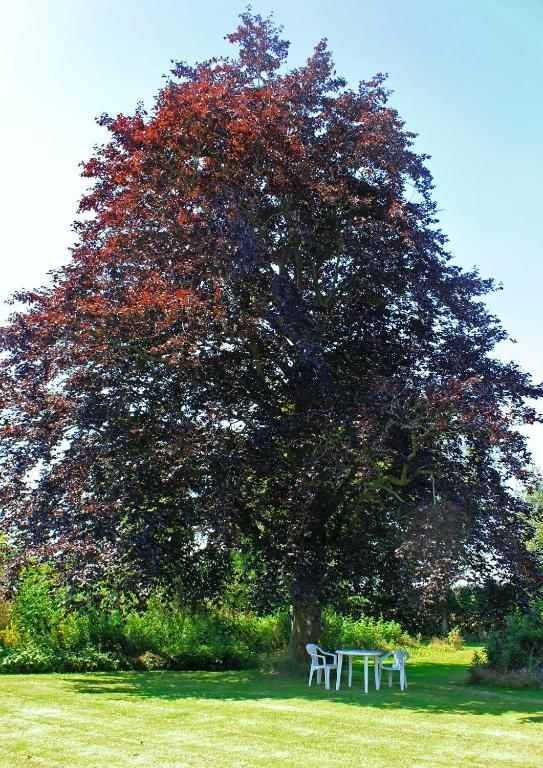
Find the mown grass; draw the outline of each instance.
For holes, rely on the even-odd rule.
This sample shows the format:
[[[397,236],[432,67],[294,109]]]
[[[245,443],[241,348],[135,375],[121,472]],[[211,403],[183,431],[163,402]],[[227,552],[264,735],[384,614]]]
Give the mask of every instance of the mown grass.
[[[501,691],[468,686],[466,669],[474,649],[451,651],[429,649],[416,653],[409,665],[409,689],[402,694],[397,687],[363,695],[361,670],[356,668],[353,688],[327,691],[321,686],[308,689],[306,680],[256,672],[131,672],[76,675],[34,675],[0,677],[0,765],[11,768],[36,765],[67,768],[124,768],[135,766],[150,768],[258,768],[339,768],[458,768],[468,766],[480,768],[540,768],[543,764],[543,695],[537,692]]]

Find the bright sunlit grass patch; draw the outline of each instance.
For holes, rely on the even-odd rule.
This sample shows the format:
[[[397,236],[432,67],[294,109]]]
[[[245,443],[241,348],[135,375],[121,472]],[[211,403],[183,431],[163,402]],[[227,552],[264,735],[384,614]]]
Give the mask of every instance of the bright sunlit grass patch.
[[[467,668],[474,649],[444,652],[429,648],[416,652],[408,667],[409,689],[402,694],[397,687],[363,695],[361,667],[356,667],[352,689],[347,688],[344,674],[342,690],[326,692],[322,686],[308,689],[306,680],[250,671],[228,672],[159,672],[6,676],[0,677],[0,765],[12,768],[35,765],[68,768],[126,768],[133,765],[148,768],[243,768],[313,768],[344,767],[379,768],[500,768],[535,768],[543,765],[543,696],[537,692],[512,692],[467,685]]]

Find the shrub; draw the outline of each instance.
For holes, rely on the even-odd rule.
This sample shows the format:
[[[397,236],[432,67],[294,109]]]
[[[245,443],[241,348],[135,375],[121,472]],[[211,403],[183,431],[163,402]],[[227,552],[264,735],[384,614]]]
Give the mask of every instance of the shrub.
[[[5,673],[77,672],[116,671],[135,668],[135,663],[128,657],[111,652],[105,652],[89,647],[76,652],[52,650],[46,647],[28,644],[23,647],[0,652],[0,672]]]
[[[492,668],[486,663],[486,659],[477,652],[473,656],[471,667],[469,671],[469,681],[474,684],[481,684],[493,686],[497,686],[510,689],[543,689],[543,670],[531,669],[516,671],[510,671],[502,672]]]
[[[136,655],[140,655],[148,651],[159,653],[166,645],[170,644],[183,635],[185,619],[185,613],[181,608],[162,599],[159,594],[155,594],[149,600],[144,610],[140,611],[133,610],[127,613],[124,618],[124,646],[127,653]]]
[[[67,593],[65,589],[60,586],[53,570],[49,565],[36,566],[32,565],[24,568],[17,585],[17,590],[10,609],[10,618],[21,634],[32,638],[49,636],[55,633],[66,612]]]
[[[21,646],[21,633],[16,624],[11,620],[4,629],[0,631],[0,643],[3,648],[15,648]]]
[[[543,689],[543,622],[537,613],[527,615],[515,614],[507,617],[504,627],[494,629],[490,632],[486,647],[486,661],[475,653],[469,675],[470,682],[510,688]]]
[[[93,647],[99,650],[105,649],[120,652],[125,650],[126,642],[123,616],[119,611],[105,612],[100,612],[94,609],[90,609],[71,612],[62,618],[58,625],[54,638],[59,647],[74,651],[85,648]]]
[[[10,603],[5,598],[0,595],[0,628],[5,629],[7,625],[10,621]]]
[[[288,636],[289,620],[286,612],[264,617],[257,617],[251,614],[241,614],[226,610],[207,609],[188,614],[176,606],[161,602],[158,598],[153,598],[143,612],[134,611],[126,616],[125,629],[126,651],[139,656],[148,651],[167,659],[169,667],[179,669],[220,669],[256,666],[259,654],[270,653],[286,646]]]
[[[504,627],[492,630],[489,635],[486,647],[486,653],[489,667],[500,672],[520,671],[543,667],[543,622],[536,614],[530,615],[515,614],[507,617]]]
[[[168,667],[168,661],[163,657],[148,651],[143,654],[136,659],[136,664],[137,668],[148,671],[164,669]]]
[[[430,644],[435,648],[445,651],[461,649],[465,644],[465,640],[461,633],[459,628],[453,626],[445,638],[433,637]]]
[[[452,627],[448,633],[447,637],[447,641],[450,647],[455,650],[458,650],[464,647],[465,643],[465,640],[461,633],[460,629],[457,627]]]
[[[290,619],[287,610],[262,617],[235,611],[228,607],[203,606],[199,611],[190,612],[158,593],[151,597],[144,608],[138,610],[129,601],[98,610],[79,596],[71,596],[70,610],[67,590],[60,584],[53,569],[47,566],[30,566],[22,571],[14,600],[9,608],[9,621],[0,631],[0,672],[87,671],[129,669],[193,669],[219,670],[257,667],[263,660],[269,668],[294,671],[292,660],[285,658],[290,630]],[[386,649],[412,643],[397,622],[367,617],[340,617],[326,610],[320,642],[330,647],[351,646]]]
[[[1,652],[0,657],[0,671],[4,673],[32,673],[53,671],[55,664],[54,654],[48,649],[29,644],[26,646]]]
[[[413,641],[403,630],[399,622],[364,616],[357,619],[349,616],[342,617],[328,610],[323,614],[323,625],[319,637],[319,641],[322,646],[328,648],[351,647],[387,650],[407,645],[413,645]]]
[[[237,636],[232,618],[217,612],[202,612],[185,616],[182,634],[169,637],[162,650],[165,655],[169,657],[172,668],[179,669],[237,669],[256,666],[258,658],[256,650],[247,643],[246,639]]]
[[[135,665],[134,661],[122,654],[109,651],[102,651],[92,647],[88,647],[74,652],[62,652],[55,653],[50,671],[61,672],[84,672],[107,671],[115,671],[133,669]]]

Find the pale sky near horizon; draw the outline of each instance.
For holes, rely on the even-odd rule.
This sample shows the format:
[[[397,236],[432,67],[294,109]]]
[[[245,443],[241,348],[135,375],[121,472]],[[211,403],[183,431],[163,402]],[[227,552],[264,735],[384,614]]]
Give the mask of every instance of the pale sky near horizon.
[[[434,177],[442,227],[447,234],[456,263],[496,279],[504,288],[487,301],[517,343],[503,343],[496,354],[515,361],[539,382],[543,380],[543,220],[541,184],[543,177],[543,0],[289,0],[253,0],[252,9],[265,15],[272,11],[291,42],[290,65],[301,64],[318,40],[327,36],[339,72],[353,85],[379,71],[388,72],[393,104],[411,129],[418,132],[417,149],[432,155],[429,165]],[[106,136],[93,120],[99,113],[131,113],[140,99],[149,107],[173,58],[191,62],[228,52],[223,36],[234,29],[246,2],[159,0],[0,0],[0,98],[4,108],[0,126],[2,182],[0,189],[0,303],[16,289],[37,287],[47,282],[47,272],[66,261],[72,240],[71,225],[83,186],[78,166]],[[527,430],[535,462],[543,468],[543,425]],[[0,322],[10,309],[1,304]]]

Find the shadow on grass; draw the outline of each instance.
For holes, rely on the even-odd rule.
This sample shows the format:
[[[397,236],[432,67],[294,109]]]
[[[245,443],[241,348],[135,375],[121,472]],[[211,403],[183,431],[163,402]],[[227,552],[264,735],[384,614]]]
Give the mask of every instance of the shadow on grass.
[[[526,723],[528,722],[533,723],[543,723],[543,715],[541,716],[526,717],[521,719],[521,722]]]
[[[468,685],[466,666],[459,664],[442,664],[419,663],[408,668],[409,688],[401,693],[397,683],[392,689],[384,684],[379,692],[374,689],[372,674],[368,695],[364,694],[362,684],[362,669],[355,669],[352,689],[347,687],[345,675],[342,679],[342,688],[336,692],[334,683],[328,692],[323,685],[309,687],[303,678],[261,673],[253,670],[234,672],[175,672],[169,671],[102,673],[70,677],[68,681],[76,692],[91,695],[107,695],[113,698],[135,697],[140,699],[242,701],[303,699],[309,701],[329,702],[360,707],[377,707],[383,710],[407,710],[431,713],[498,715],[514,712],[529,715],[543,712],[543,697],[539,692],[494,690]],[[523,718],[523,722],[543,722],[543,715]]]

